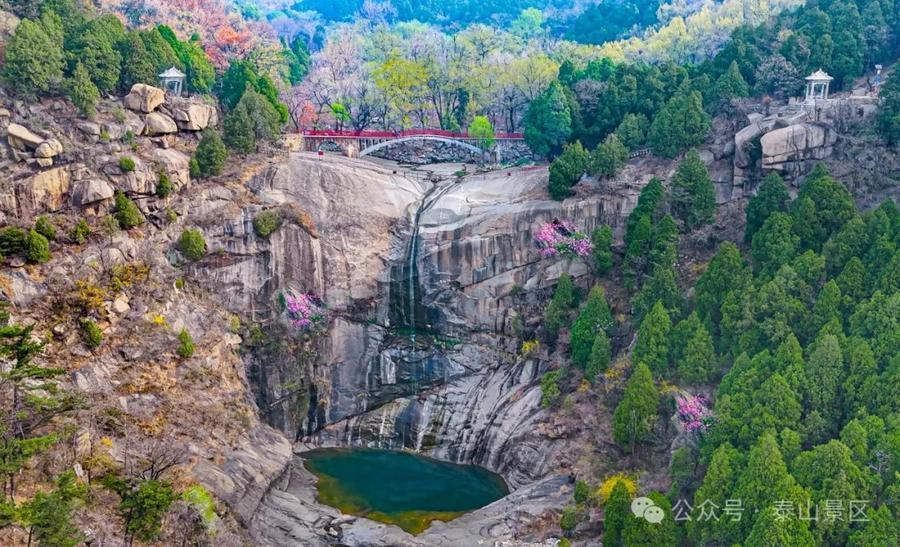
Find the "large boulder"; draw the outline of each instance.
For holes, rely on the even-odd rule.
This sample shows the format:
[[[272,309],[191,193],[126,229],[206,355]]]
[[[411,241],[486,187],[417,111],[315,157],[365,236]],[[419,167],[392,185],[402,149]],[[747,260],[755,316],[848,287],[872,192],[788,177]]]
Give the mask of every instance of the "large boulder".
[[[89,179],[76,182],[72,191],[71,200],[72,204],[76,206],[83,206],[106,200],[114,196],[114,188],[106,181],[102,179]]]
[[[34,155],[38,158],[52,158],[62,153],[63,151],[63,147],[59,140],[52,138],[41,143],[37,148]]]
[[[24,126],[12,122],[7,128],[8,142],[14,149],[21,151],[26,151],[35,150],[45,139],[37,135]]]
[[[188,184],[190,176],[190,157],[182,152],[171,148],[169,149],[155,149],[153,153],[153,160],[160,165],[176,188],[176,190]]]
[[[172,110],[174,119],[180,129],[188,131],[199,131],[218,124],[218,116],[215,107],[204,103],[191,102],[186,104],[174,106]]]
[[[145,120],[144,135],[153,136],[177,133],[178,128],[174,120],[165,114],[154,112],[146,116]]]
[[[124,97],[124,106],[129,109],[145,113],[151,113],[158,107],[165,102],[165,93],[162,89],[145,84],[139,83],[133,86],[129,94]]]
[[[776,129],[762,136],[760,140],[762,151],[762,168],[789,171],[802,168],[804,163],[821,160],[832,154],[834,144],[837,140],[837,134],[830,126],[808,123],[802,123]]]
[[[71,173],[67,167],[58,167],[38,173],[22,182],[17,190],[20,209],[24,212],[54,212],[60,210],[64,206],[71,184]]]

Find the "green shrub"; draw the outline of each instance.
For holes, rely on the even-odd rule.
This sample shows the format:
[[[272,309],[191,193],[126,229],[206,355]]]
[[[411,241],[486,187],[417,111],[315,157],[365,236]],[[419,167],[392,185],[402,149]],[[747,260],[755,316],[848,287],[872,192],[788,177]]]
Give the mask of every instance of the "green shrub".
[[[143,223],[145,219],[136,204],[122,192],[118,191],[115,196],[115,218],[118,222],[120,228],[126,230],[139,225]]]
[[[164,216],[165,220],[169,225],[177,221],[178,217],[177,213],[171,208],[166,208],[164,212]]]
[[[584,481],[578,480],[575,484],[573,495],[575,502],[579,504],[583,503],[589,499],[590,493],[590,488],[588,484]]]
[[[560,517],[560,528],[566,532],[570,532],[575,529],[581,518],[578,509],[574,506],[566,506],[563,510]]]
[[[197,176],[202,177],[214,176],[220,174],[224,168],[228,156],[228,152],[218,132],[211,129],[204,131],[195,153],[194,158],[197,164]]]
[[[0,254],[6,257],[17,254],[25,248],[26,233],[22,229],[15,227],[7,227],[0,229]]]
[[[542,393],[541,404],[542,408],[548,408],[554,404],[561,394],[561,390],[559,386],[559,382],[562,377],[563,369],[545,372],[542,377],[540,385]]]
[[[281,226],[281,219],[276,212],[269,210],[260,212],[253,220],[253,224],[254,230],[259,237],[267,237]]]
[[[205,240],[202,233],[199,229],[191,228],[183,231],[179,239],[178,248],[184,257],[190,261],[194,261],[199,260],[205,256],[207,249]]]
[[[51,220],[46,215],[41,215],[36,220],[34,229],[49,240],[56,240],[56,229]]]
[[[162,170],[159,175],[159,179],[156,188],[156,193],[157,197],[161,198],[165,198],[171,194],[174,188],[172,183],[167,174]]]
[[[135,167],[135,162],[132,158],[128,157],[121,157],[118,162],[118,165],[121,170],[125,172],[130,172],[134,171]]]
[[[201,171],[199,163],[196,157],[191,157],[189,164],[189,174],[191,179],[195,179],[201,177]]]
[[[117,233],[121,229],[118,219],[113,215],[107,215],[102,219],[101,224],[104,233],[111,237]]]
[[[86,220],[80,219],[73,228],[70,233],[70,237],[76,244],[84,244],[91,234],[91,230]]]
[[[194,353],[195,349],[192,338],[186,329],[182,329],[178,334],[179,346],[177,349],[177,354],[183,358],[190,358]]]
[[[26,238],[25,245],[25,250],[27,261],[34,263],[44,263],[50,260],[51,256],[50,247],[48,239],[34,230],[30,230]]]
[[[85,344],[92,349],[99,347],[101,344],[103,339],[103,335],[101,330],[95,322],[84,317],[81,321],[82,333]]]

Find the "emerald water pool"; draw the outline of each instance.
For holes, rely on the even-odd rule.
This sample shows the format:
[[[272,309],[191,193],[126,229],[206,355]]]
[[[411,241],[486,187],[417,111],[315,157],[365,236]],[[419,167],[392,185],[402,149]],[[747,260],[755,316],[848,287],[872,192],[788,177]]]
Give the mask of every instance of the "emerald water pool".
[[[467,512],[484,506],[506,495],[509,490],[500,476],[478,466],[455,464],[401,451],[355,448],[328,448],[309,451],[302,455],[305,467],[319,479],[317,486],[319,502],[348,513],[399,526],[410,533],[416,534],[427,528],[433,520],[449,521]]]

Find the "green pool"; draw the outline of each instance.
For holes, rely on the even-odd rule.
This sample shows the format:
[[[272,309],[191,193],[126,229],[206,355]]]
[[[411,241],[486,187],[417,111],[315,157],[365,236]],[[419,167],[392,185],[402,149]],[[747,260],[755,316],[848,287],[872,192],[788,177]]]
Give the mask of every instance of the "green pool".
[[[399,526],[410,533],[417,534],[427,528],[433,520],[449,521],[467,512],[484,506],[506,495],[509,490],[500,476],[481,467],[455,464],[420,456],[409,452],[354,448],[328,448],[303,453],[306,468],[318,477],[318,500],[322,503],[339,509],[344,512]]]

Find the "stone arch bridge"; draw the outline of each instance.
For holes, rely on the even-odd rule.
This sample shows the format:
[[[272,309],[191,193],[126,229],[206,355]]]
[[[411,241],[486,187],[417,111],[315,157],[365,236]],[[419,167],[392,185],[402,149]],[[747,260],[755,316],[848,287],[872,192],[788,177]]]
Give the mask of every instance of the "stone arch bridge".
[[[458,147],[476,156],[483,153],[479,140],[464,133],[430,129],[417,129],[399,132],[379,131],[343,131],[313,130],[302,132],[302,149],[309,152],[324,151],[340,152],[351,157],[362,157],[400,144],[421,141],[443,143]],[[523,135],[518,133],[497,133],[494,139],[495,145],[492,151],[496,159],[510,158],[512,149],[524,150],[528,150]]]

